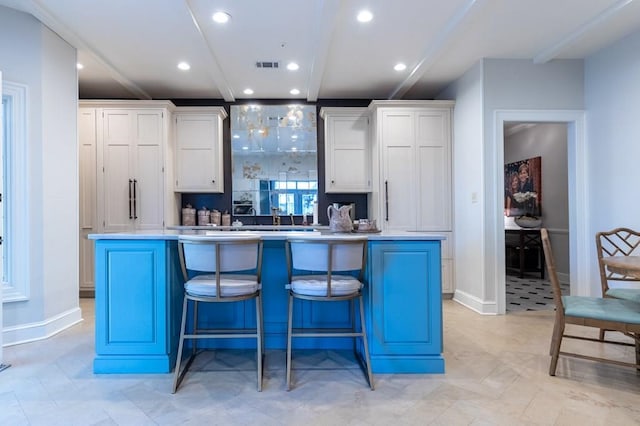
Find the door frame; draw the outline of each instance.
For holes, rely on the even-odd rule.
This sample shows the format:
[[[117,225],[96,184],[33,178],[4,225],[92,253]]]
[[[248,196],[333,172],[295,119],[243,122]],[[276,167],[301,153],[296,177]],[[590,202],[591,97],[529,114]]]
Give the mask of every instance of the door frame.
[[[504,154],[504,122],[521,121],[526,122],[567,123],[568,175],[569,253],[570,291],[572,295],[589,295],[589,249],[590,239],[588,233],[587,169],[585,123],[585,112],[581,110],[496,110],[494,114],[494,150],[495,154],[493,171],[494,185],[495,214],[489,219],[494,221],[493,226],[495,230],[494,241],[493,265],[486,265],[494,269],[497,310],[497,314],[506,314],[506,292],[504,244],[504,217],[502,213],[504,208],[504,181],[503,176]]]

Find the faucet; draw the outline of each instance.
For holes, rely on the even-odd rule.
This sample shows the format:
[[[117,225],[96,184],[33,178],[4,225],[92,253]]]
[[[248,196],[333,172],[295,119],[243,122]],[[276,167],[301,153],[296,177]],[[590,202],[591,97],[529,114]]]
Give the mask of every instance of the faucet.
[[[271,207],[272,213],[272,217],[273,225],[280,225],[280,217],[278,216],[278,212],[280,210],[276,207]]]

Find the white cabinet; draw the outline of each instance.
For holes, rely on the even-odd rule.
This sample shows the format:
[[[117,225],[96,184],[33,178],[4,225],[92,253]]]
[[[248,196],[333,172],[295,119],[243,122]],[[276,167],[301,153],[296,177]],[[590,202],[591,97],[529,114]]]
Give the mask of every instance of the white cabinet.
[[[374,156],[376,168],[374,191],[370,198],[370,212],[383,230],[425,231],[447,236],[447,241],[443,242],[442,260],[443,264],[443,292],[453,292],[453,270],[452,175],[451,164],[452,114],[453,102],[449,101],[373,101],[369,107],[373,113],[376,150]]]
[[[174,190],[178,192],[224,193],[224,175],[222,122],[228,115],[223,107],[181,107],[176,109],[174,113],[175,135],[175,167],[176,173]]]
[[[326,107],[321,109],[320,116],[324,119],[325,167],[325,193],[366,193],[372,190],[371,166],[371,146],[369,124],[369,108],[345,107],[330,108]]]
[[[158,109],[135,110],[129,109],[102,109],[103,134],[102,153],[102,165],[103,211],[103,232],[110,232],[152,229],[162,229],[164,225],[164,149],[166,142],[166,127],[164,123],[165,111]]]
[[[96,177],[97,173],[96,164],[97,134],[96,108],[80,108],[78,116],[79,162],[79,255],[79,286],[80,294],[84,296],[93,296],[94,284],[94,246],[93,241],[88,240],[87,235],[98,231],[96,204]]]
[[[94,289],[94,244],[86,238],[91,233],[163,229],[165,221],[174,224],[177,216],[177,204],[175,198],[166,195],[166,190],[173,179],[171,168],[166,167],[170,118],[173,105],[170,101],[128,101],[100,100],[96,101],[80,101],[78,115],[79,159],[79,210],[80,224],[79,241],[80,287],[81,295],[91,295]]]

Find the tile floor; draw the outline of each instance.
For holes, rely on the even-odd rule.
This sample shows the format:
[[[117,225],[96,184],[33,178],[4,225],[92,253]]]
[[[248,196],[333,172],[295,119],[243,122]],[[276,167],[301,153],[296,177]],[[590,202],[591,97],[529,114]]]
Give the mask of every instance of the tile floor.
[[[556,308],[553,299],[553,292],[550,281],[540,279],[539,273],[533,274],[525,274],[523,278],[519,278],[517,274],[513,275],[507,273],[505,277],[506,295],[506,312],[546,310],[552,310]],[[561,284],[561,289],[564,294],[569,294],[569,283]]]
[[[294,354],[295,365],[305,368],[294,373],[296,387],[290,392],[284,391],[284,352],[268,351],[263,392],[257,393],[251,354],[239,352],[203,359],[198,367],[203,369],[187,376],[177,394],[170,394],[172,375],[95,375],[91,372],[94,344],[92,299],[81,299],[84,322],[47,340],[4,348],[4,358],[12,367],[0,373],[0,425],[299,425],[636,425],[640,424],[640,374],[631,369],[580,360],[560,358],[557,377],[548,376],[548,351],[554,311],[516,312],[502,316],[481,316],[449,300],[444,302],[444,340],[446,373],[441,375],[375,375],[376,391],[370,391],[360,370],[343,353],[331,352]],[[592,351],[620,359],[633,360],[633,348],[597,345]],[[219,365],[239,360],[240,371],[223,371]],[[572,347],[586,348],[589,343],[571,342]]]

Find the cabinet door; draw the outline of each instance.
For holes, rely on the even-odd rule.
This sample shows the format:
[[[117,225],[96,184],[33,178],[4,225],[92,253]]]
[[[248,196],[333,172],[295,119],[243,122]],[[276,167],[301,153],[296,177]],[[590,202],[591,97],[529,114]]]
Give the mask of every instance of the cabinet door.
[[[80,291],[94,292],[94,243],[87,239],[87,234],[98,232],[97,223],[96,198],[97,185],[96,180],[97,167],[96,160],[97,132],[96,121],[96,108],[79,108],[78,115],[79,159],[79,219],[80,223],[79,260],[79,283]]]
[[[440,355],[442,351],[442,323],[440,245],[437,240],[427,242],[371,242],[369,298],[371,327],[369,329],[371,336],[370,343],[372,356],[379,355]]]
[[[449,111],[440,110],[416,111],[416,153],[415,157],[416,165],[416,191],[415,196],[418,208],[417,229],[423,231],[446,231],[451,230],[451,199],[450,136]]]
[[[134,150],[135,130],[133,124],[132,112],[128,110],[117,110],[106,110],[102,111],[103,129],[103,205],[104,232],[111,232],[128,231],[133,229],[133,208]]]
[[[97,359],[104,355],[164,355],[168,353],[167,342],[167,291],[165,241],[133,241],[101,240],[96,242],[96,347]]]
[[[382,158],[383,164],[383,175],[381,193],[382,213],[381,217],[383,230],[415,230],[417,218],[417,204],[415,194],[416,189],[415,174],[415,137],[414,114],[408,111],[384,111],[382,115],[381,129],[383,148]]]
[[[175,190],[182,192],[212,192],[219,193],[224,192],[221,131],[218,114],[182,114],[175,114],[176,134],[176,175]]]
[[[135,136],[135,149],[133,153],[134,158],[133,181],[133,217],[135,229],[145,230],[162,229],[164,225],[163,206],[164,208],[163,143],[164,128],[163,123],[163,112],[156,110],[138,111],[133,113]]]
[[[371,191],[371,161],[369,135],[369,116],[361,114],[342,114],[333,116],[327,115],[325,120],[325,157],[326,161],[325,170],[325,192],[330,193],[359,193]]]

